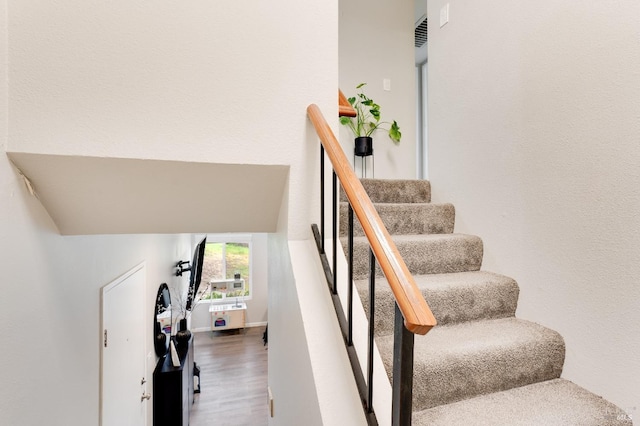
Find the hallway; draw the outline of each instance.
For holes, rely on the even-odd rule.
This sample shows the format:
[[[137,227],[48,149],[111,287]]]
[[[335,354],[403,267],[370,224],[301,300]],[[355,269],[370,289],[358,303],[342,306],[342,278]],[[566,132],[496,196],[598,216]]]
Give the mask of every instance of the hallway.
[[[221,426],[260,426],[268,424],[267,390],[267,347],[263,345],[262,338],[265,326],[236,331],[204,332],[194,333],[195,361],[201,371],[201,393],[195,395],[195,402],[191,411],[190,426],[216,425]]]

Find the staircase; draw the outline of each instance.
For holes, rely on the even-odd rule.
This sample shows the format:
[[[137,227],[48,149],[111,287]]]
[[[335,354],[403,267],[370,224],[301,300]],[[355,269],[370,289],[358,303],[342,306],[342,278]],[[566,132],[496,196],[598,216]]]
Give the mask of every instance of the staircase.
[[[429,181],[396,180],[392,181],[364,179],[362,183],[438,321],[438,326],[426,335],[415,335],[412,425],[578,425],[582,426],[631,425],[631,420],[618,407],[566,380],[560,378],[564,362],[565,350],[563,338],[555,331],[515,317],[519,291],[517,283],[511,278],[481,270],[483,247],[481,239],[475,236],[453,233],[455,214],[452,204],[432,204]],[[375,296],[375,328],[376,342],[388,374],[391,379],[393,353],[393,323],[395,302],[388,285],[378,269]],[[354,227],[354,281],[366,310],[368,304],[369,246],[360,227],[357,223]],[[347,203],[341,202],[341,220],[340,235],[345,246]]]

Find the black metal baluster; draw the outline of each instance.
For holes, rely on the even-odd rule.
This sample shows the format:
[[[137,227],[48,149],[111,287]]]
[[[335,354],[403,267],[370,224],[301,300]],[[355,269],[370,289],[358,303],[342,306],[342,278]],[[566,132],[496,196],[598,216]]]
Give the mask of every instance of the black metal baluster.
[[[373,365],[374,345],[375,299],[375,272],[376,260],[373,252],[370,247],[369,293],[369,318],[368,341],[368,370],[367,374],[368,394],[367,407],[369,412],[373,412]]]
[[[324,178],[324,163],[325,165],[324,156],[324,148],[321,143],[320,148],[321,152],[320,157],[320,198],[321,196],[320,205],[321,215],[320,219],[321,223],[320,233],[321,239],[321,253],[325,253],[324,241],[325,235],[325,219],[324,207],[325,201]]]
[[[410,426],[412,418],[413,363],[414,349],[414,334],[407,330],[404,324],[404,319],[396,302],[395,307],[394,334],[394,348],[392,396],[392,426]]]
[[[325,251],[325,211],[326,203],[325,180],[325,161],[326,151],[321,144],[320,149],[320,198],[320,231],[315,223],[311,227],[327,282],[342,334],[345,339],[347,352],[359,393],[362,399],[362,405],[368,425],[377,426],[378,424],[373,407],[373,359],[374,307],[370,307],[369,345],[368,352],[368,374],[366,380],[353,341],[353,300],[354,296],[353,273],[353,260],[354,254],[353,233],[354,211],[352,206],[348,204],[348,255],[349,259],[348,270],[348,308],[347,319],[337,290],[337,243],[340,230],[339,209],[338,177],[334,169],[332,176],[332,215],[333,227],[332,231],[333,241],[333,272]],[[370,288],[373,295],[375,291],[375,258],[370,249],[371,259],[371,279]]]
[[[347,344],[350,346],[354,345],[352,337],[353,331],[353,224],[354,220],[353,213],[353,209],[350,203],[348,203],[348,278],[347,282],[348,286],[348,335]]]
[[[333,294],[337,294],[337,228],[338,230],[337,221],[337,176],[335,170],[333,170],[332,187],[332,201],[333,239],[332,245],[333,253]]]

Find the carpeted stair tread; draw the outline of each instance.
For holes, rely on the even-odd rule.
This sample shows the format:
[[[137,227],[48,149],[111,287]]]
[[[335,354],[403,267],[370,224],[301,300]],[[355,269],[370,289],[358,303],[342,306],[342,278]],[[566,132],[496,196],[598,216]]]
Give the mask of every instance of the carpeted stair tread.
[[[373,203],[429,203],[431,200],[431,187],[429,181],[425,180],[396,180],[374,179],[360,179],[361,183]],[[340,201],[346,201],[346,195],[341,190]]]
[[[600,397],[564,379],[555,379],[474,398],[413,413],[412,426],[530,426],[534,425],[555,426],[629,426],[633,423],[622,410]]]
[[[417,411],[474,397],[560,377],[564,361],[565,349],[563,338],[556,332],[531,322],[514,318],[498,319],[468,322],[434,328],[426,336],[415,335],[414,366],[413,410]],[[379,350],[388,373],[392,370],[393,352],[393,334],[376,338]]]
[[[427,235],[394,235],[393,239],[410,272],[415,275],[472,271],[478,271],[481,266],[483,251],[482,241],[479,237],[465,234],[431,234]],[[354,237],[354,260],[353,264],[354,280],[368,278],[369,266],[369,244],[365,236],[360,237]],[[375,275],[382,276],[378,263]],[[343,247],[346,247],[347,239],[343,236],[342,241]]]
[[[384,224],[390,234],[419,234],[452,233],[454,228],[455,210],[452,204],[410,203],[378,203],[374,205]],[[345,202],[340,204],[340,236],[346,236],[348,229],[348,203]],[[360,236],[364,235],[361,225],[354,214],[354,236]]]
[[[362,183],[438,322],[426,336],[416,335],[414,348],[413,425],[457,426],[476,425],[506,426],[553,425],[608,426],[632,424],[624,412],[614,405],[568,381],[560,379],[565,355],[564,341],[558,333],[537,324],[515,318],[519,289],[514,279],[480,270],[483,253],[482,241],[479,237],[453,233],[455,210],[451,204],[430,204],[431,189],[429,181],[362,179]],[[387,372],[391,376],[393,357],[393,328],[395,303],[387,282],[376,265],[376,343]],[[354,233],[354,281],[366,311],[368,306],[369,245],[356,219]],[[346,253],[346,233],[347,205],[340,204],[341,240]],[[341,191],[341,202],[347,200]]]
[[[430,307],[440,326],[468,321],[513,317],[516,311],[519,291],[517,283],[511,278],[501,275],[482,271],[445,274],[419,275],[413,277]],[[392,334],[393,330],[393,318],[395,306],[395,300],[386,279],[380,276],[376,281],[375,331],[376,335]],[[369,284],[367,279],[355,281],[355,285],[368,315],[369,291]]]

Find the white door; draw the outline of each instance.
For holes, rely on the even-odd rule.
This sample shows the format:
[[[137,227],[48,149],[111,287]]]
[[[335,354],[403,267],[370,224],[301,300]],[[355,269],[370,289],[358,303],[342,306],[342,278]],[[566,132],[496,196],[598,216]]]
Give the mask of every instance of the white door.
[[[145,305],[144,301],[146,276],[144,262],[103,288],[102,299],[102,334],[101,399],[101,426],[145,426],[146,421],[147,403],[143,396],[147,394],[145,371]]]

